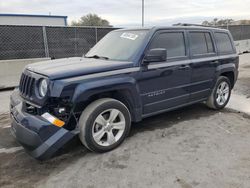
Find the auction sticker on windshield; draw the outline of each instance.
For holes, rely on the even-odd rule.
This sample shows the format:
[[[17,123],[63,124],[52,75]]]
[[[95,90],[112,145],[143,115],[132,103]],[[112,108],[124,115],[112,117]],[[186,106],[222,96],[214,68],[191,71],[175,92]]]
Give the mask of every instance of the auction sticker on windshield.
[[[123,34],[119,37],[128,39],[133,40],[137,40],[135,39],[139,36],[138,35],[131,33],[121,33]]]

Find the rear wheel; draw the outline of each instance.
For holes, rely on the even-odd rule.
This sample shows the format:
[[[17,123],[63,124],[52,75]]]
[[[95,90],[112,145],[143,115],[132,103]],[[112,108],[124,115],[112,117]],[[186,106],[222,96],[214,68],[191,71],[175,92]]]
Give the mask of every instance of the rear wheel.
[[[127,108],[124,104],[117,100],[109,98],[104,98],[95,101],[92,103],[83,111],[79,121],[80,132],[79,137],[83,144],[89,149],[96,152],[106,152],[111,150],[115,148],[120,145],[128,134],[130,129],[131,121],[129,110]]]
[[[220,76],[217,81],[214,88],[207,101],[207,106],[213,109],[220,109],[224,108],[227,104],[230,98],[231,94],[231,84],[229,79],[228,78],[224,76]]]

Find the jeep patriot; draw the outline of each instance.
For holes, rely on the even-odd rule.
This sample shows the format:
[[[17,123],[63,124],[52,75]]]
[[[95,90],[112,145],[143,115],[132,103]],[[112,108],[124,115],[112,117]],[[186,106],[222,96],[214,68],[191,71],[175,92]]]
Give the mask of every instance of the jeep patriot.
[[[82,57],[66,58],[31,64],[25,67],[21,76],[19,87],[15,89],[11,96],[10,111],[12,122],[12,133],[29,154],[35,158],[41,160],[48,159],[60,148],[68,142],[77,134],[83,145],[93,152],[107,152],[119,146],[124,140],[130,131],[131,123],[140,121],[144,118],[196,103],[205,102],[209,108],[219,110],[226,106],[230,98],[231,91],[237,79],[239,58],[237,54],[232,37],[228,30],[207,27],[178,26],[174,27],[160,27],[133,29],[121,29],[110,32]]]

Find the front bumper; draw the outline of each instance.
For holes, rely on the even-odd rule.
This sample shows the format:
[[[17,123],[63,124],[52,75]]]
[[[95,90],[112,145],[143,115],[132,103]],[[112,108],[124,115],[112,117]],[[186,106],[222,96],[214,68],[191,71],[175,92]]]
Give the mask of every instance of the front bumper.
[[[53,156],[58,150],[60,148],[66,143],[72,139],[77,133],[76,131],[70,131],[60,127],[55,126],[42,117],[37,115],[33,115],[29,114],[24,111],[24,103],[23,99],[18,95],[19,91],[15,89],[11,96],[10,101],[10,114],[12,122],[11,123],[11,130],[12,134],[16,137],[16,139],[25,149],[31,156],[39,160],[44,160],[49,158]]]

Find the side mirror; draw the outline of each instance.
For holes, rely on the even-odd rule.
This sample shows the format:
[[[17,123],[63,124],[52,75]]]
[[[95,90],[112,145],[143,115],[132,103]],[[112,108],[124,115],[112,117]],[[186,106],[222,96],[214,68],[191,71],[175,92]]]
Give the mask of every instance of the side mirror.
[[[167,50],[164,48],[155,48],[150,50],[149,50],[146,55],[145,54],[144,61],[142,61],[146,63],[155,62],[161,62],[166,61],[167,57]]]

